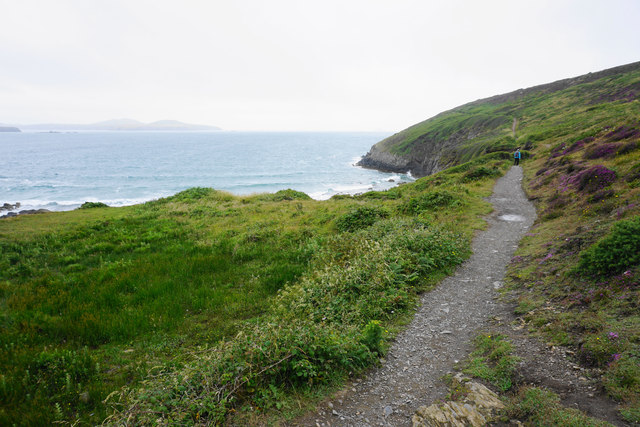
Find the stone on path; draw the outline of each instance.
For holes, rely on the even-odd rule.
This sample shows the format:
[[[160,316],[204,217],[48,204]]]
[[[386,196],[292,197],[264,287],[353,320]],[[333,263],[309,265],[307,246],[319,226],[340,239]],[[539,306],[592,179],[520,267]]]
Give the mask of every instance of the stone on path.
[[[461,389],[463,394],[461,401],[450,401],[443,403],[420,407],[412,417],[413,427],[459,427],[472,426],[476,427],[485,426],[499,410],[504,408],[504,404],[500,400],[496,394],[480,383],[474,382],[458,373],[454,379],[454,386]]]

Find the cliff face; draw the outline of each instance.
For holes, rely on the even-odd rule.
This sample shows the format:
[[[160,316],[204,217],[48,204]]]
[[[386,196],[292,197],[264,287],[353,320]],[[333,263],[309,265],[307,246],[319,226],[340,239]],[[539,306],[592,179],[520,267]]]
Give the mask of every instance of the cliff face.
[[[598,72],[541,85],[471,102],[440,114],[397,133],[374,145],[358,164],[364,167],[393,172],[410,172],[417,177],[425,176],[484,154],[496,151],[508,152],[541,139],[542,135],[527,135],[527,130],[551,117],[561,125],[559,118],[568,110],[575,114],[586,114],[597,109],[599,105],[605,104],[633,102],[640,98],[640,61]]]

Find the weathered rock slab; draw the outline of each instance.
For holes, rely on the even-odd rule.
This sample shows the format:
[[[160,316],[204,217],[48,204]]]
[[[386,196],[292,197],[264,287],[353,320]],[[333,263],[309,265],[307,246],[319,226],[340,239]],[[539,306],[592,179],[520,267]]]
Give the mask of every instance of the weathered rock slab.
[[[454,387],[460,391],[463,397],[458,401],[450,401],[419,407],[412,419],[413,427],[465,427],[469,426],[478,427],[484,426],[505,406],[496,394],[483,385],[458,374],[454,379]]]

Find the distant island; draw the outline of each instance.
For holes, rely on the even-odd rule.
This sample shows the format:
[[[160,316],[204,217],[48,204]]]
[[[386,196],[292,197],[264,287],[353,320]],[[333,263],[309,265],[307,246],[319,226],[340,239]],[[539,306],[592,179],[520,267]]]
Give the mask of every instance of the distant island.
[[[16,127],[12,127],[0,126],[0,132],[21,132],[21,130],[20,129]]]
[[[217,131],[222,129],[215,126],[189,124],[174,120],[162,120],[149,123],[145,123],[131,119],[115,119],[89,124],[43,124],[21,125],[20,128],[33,131],[66,131],[71,130],[94,131]]]

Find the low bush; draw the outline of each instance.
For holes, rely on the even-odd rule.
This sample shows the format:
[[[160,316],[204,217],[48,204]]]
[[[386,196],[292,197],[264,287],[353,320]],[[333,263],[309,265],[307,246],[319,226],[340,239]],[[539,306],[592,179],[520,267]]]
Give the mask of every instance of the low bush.
[[[636,150],[639,146],[638,141],[632,141],[625,144],[618,150],[617,154],[621,156],[624,155],[631,153],[631,152]]]
[[[274,193],[267,193],[260,196],[260,200],[278,201],[289,200],[311,200],[310,196],[303,192],[298,191],[290,189],[285,190],[281,190]]]
[[[608,235],[581,253],[578,266],[578,270],[589,274],[602,274],[619,273],[640,263],[640,217],[636,217],[629,220],[623,220],[616,223],[612,226],[611,231]]]
[[[166,198],[166,200],[171,201],[186,202],[198,200],[210,195],[217,191],[211,188],[198,187],[194,187],[178,193],[173,196]]]
[[[624,125],[617,128],[613,131],[609,132],[606,136],[609,140],[613,141],[617,141],[631,138],[636,137],[640,137],[640,130],[633,127]]]
[[[589,193],[594,193],[607,187],[613,183],[616,179],[616,175],[615,172],[601,165],[596,165],[581,171],[569,179],[569,183],[581,191]]]
[[[621,146],[620,144],[616,143],[608,143],[606,144],[598,144],[586,150],[583,156],[586,159],[596,159],[603,158],[607,159],[616,156],[617,153]]]
[[[370,226],[380,219],[389,217],[389,213],[386,209],[382,208],[362,206],[354,209],[338,218],[336,221],[336,226],[339,231],[347,232],[351,232],[365,228]]]
[[[458,197],[446,190],[436,190],[409,199],[402,203],[398,208],[401,213],[408,214],[418,214],[424,211],[441,207],[449,207],[454,206],[460,203],[460,201]]]
[[[88,209],[99,208],[110,207],[104,203],[100,202],[85,202],[78,208],[81,209]]]
[[[500,175],[500,171],[496,168],[490,168],[483,166],[475,168],[464,174],[462,181],[467,182],[476,180],[488,177],[496,177]]]

